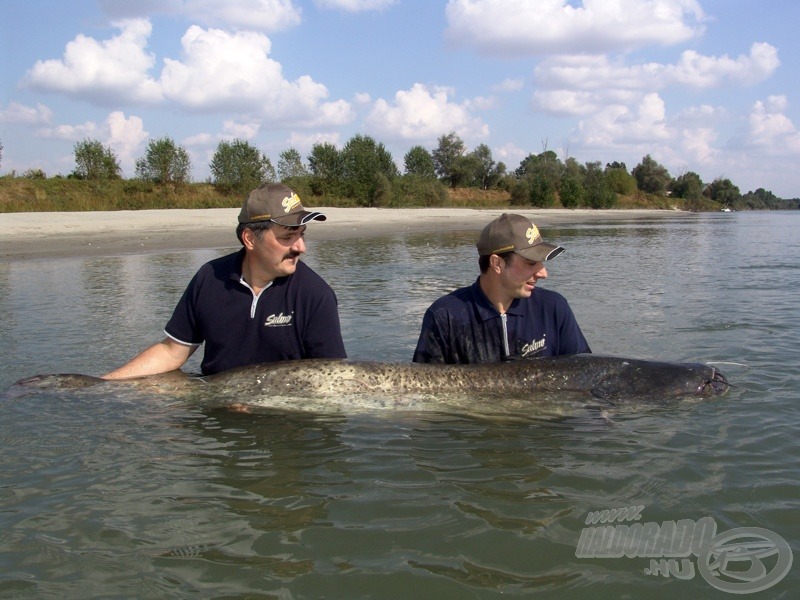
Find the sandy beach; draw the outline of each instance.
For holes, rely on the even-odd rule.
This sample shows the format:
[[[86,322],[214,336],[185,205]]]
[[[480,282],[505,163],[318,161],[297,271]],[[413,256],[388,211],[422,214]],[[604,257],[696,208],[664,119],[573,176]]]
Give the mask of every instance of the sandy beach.
[[[237,248],[240,244],[234,235],[239,208],[222,209],[180,209],[102,212],[0,213],[0,261],[152,252],[204,248]],[[686,214],[668,210],[614,210],[562,209],[516,210],[445,208],[403,209],[314,207],[328,216],[326,222],[314,222],[308,227],[307,236],[310,241],[386,234],[405,231],[427,232],[432,231],[479,230],[492,219],[504,212],[518,212],[527,216],[540,227],[617,220],[629,220]]]

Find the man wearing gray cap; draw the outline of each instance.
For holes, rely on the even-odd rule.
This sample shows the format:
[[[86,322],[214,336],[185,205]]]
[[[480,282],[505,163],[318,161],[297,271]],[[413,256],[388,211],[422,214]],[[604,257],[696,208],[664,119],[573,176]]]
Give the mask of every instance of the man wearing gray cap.
[[[563,252],[564,248],[544,242],[536,226],[526,217],[516,214],[503,214],[484,227],[477,243],[480,273],[474,284],[454,291],[436,300],[425,313],[413,361],[425,363],[486,363],[523,358],[592,352],[565,298],[556,292],[536,287],[538,280],[548,277],[544,263]]]
[[[212,374],[238,366],[283,360],[310,358],[346,358],[346,353],[341,335],[337,298],[329,285],[299,258],[306,250],[304,235],[307,223],[327,219],[322,213],[305,210],[298,196],[289,188],[280,184],[263,184],[248,195],[239,214],[236,234],[243,247],[238,252],[210,261],[201,267],[190,282],[165,328],[165,339],[148,348],[121,367],[103,376],[108,379],[128,378],[160,373],[180,368],[201,344],[206,345],[201,366],[203,374]]]

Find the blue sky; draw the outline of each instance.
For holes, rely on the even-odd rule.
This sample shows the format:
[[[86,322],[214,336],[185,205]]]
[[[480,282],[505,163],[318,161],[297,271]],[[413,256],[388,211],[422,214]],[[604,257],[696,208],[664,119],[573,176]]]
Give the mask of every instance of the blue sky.
[[[331,142],[341,148],[356,133],[372,136],[390,151],[402,172],[404,155],[415,144],[434,150],[439,137],[455,130],[470,150],[483,143],[513,171],[527,154],[549,150],[580,161],[625,162],[630,170],[648,153],[674,175],[696,171],[706,183],[721,176],[732,180],[743,193],[762,187],[784,198],[800,197],[800,40],[800,3],[795,0],[171,0],[0,0],[2,51],[0,55],[0,141],[3,145],[0,174],[40,167],[50,176],[72,172],[74,143],[96,138],[117,152],[125,177],[130,177],[149,140],[169,136],[190,151],[195,181],[209,178],[209,163],[219,141],[240,138],[258,147],[276,164],[281,151],[294,147],[305,157],[316,142]]]

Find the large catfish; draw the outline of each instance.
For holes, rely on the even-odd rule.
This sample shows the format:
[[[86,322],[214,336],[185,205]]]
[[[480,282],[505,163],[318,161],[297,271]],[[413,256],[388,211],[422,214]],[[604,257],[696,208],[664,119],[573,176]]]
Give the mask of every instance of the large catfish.
[[[713,367],[697,363],[663,362],[587,354],[475,365],[437,365],[367,361],[314,359],[257,364],[203,377],[189,376],[180,371],[134,379],[111,381],[85,375],[39,375],[16,382],[17,396],[25,388],[60,390],[89,390],[113,397],[123,391],[196,400],[212,405],[248,406],[319,412],[352,412],[382,409],[430,410],[439,411],[454,410],[470,413],[513,413],[534,415],[549,411],[560,403],[578,403],[611,406],[630,403],[659,404],[686,397],[710,398],[723,395],[730,389],[726,377]]]

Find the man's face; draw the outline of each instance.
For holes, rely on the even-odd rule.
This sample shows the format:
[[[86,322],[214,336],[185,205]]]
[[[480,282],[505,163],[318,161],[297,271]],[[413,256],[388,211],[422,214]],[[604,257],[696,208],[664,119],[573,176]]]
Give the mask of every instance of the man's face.
[[[511,297],[518,298],[525,298],[530,297],[538,280],[547,278],[547,271],[542,262],[537,262],[531,261],[517,254],[512,254],[511,258],[507,265],[503,267],[501,275],[503,287]]]
[[[294,274],[299,258],[306,250],[304,235],[307,226],[287,227],[275,224],[270,228],[263,231],[260,237],[252,235],[252,249],[248,248],[251,255],[262,270],[274,277],[279,277]]]

